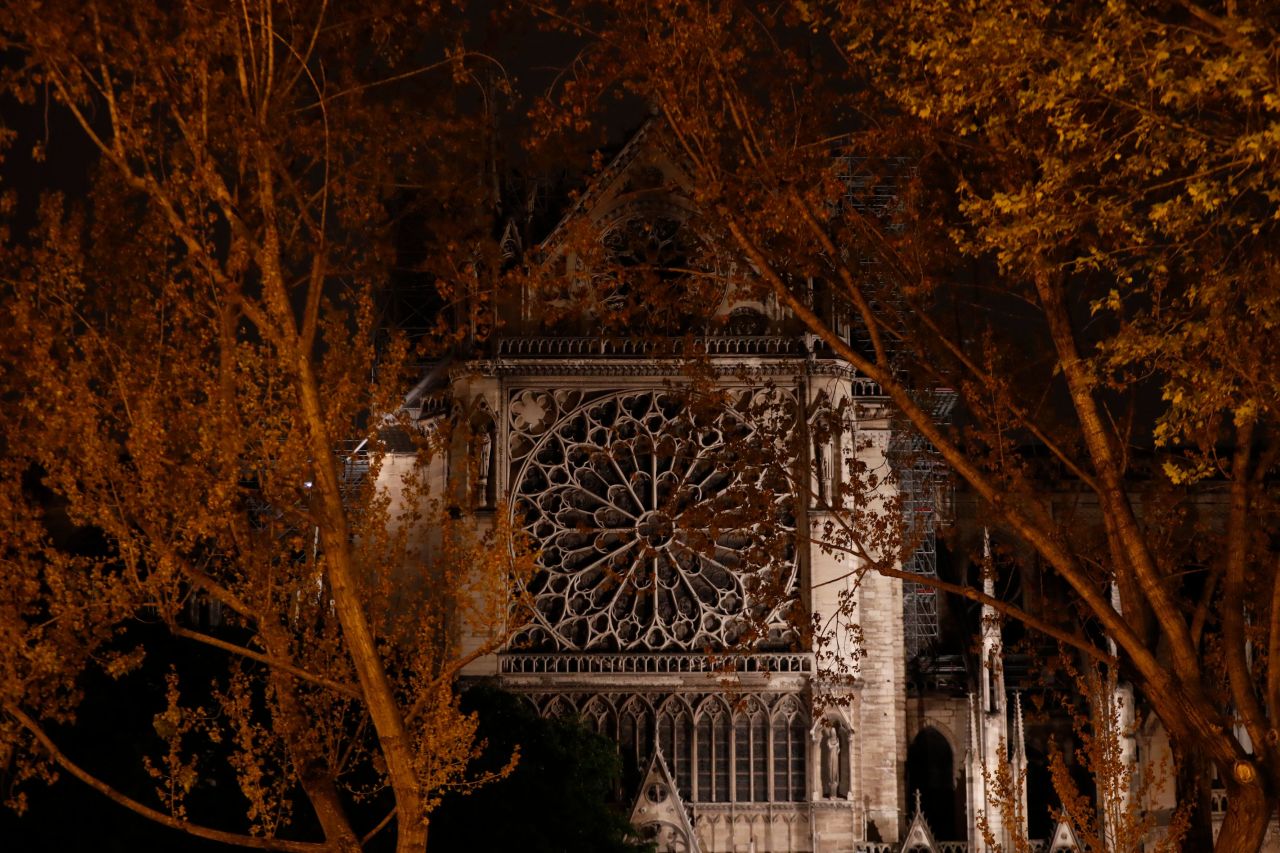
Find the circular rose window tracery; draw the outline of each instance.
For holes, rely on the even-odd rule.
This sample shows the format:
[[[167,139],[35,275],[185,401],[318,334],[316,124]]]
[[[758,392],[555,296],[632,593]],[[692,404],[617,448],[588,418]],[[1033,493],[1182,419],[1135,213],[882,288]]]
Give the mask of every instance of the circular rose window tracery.
[[[740,448],[753,440],[754,430],[733,410],[693,414],[678,395],[664,391],[639,391],[607,394],[588,399],[582,391],[522,391],[511,401],[512,511],[540,548],[540,572],[525,586],[533,617],[513,645],[527,648],[628,651],[725,648],[737,642],[752,603],[753,569],[746,563],[764,527],[777,524],[777,518],[726,527],[722,518],[761,490],[758,470],[742,463]]]

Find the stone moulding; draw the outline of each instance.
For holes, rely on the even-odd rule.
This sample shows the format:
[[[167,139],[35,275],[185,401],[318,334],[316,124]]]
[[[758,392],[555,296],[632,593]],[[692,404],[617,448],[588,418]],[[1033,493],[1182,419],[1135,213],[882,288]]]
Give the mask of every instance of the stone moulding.
[[[504,674],[616,674],[752,673],[763,674],[812,674],[814,670],[814,656],[806,653],[770,653],[710,656],[696,653],[611,654],[606,653],[586,654],[558,653],[539,654],[507,653],[499,654],[499,671]]]
[[[693,338],[693,352],[684,352],[683,340],[646,337],[632,338],[616,338],[596,336],[534,337],[520,337],[500,338],[497,343],[497,355],[509,357],[532,356],[619,356],[623,357],[654,356],[669,348],[671,357],[706,355],[805,355],[803,339],[785,336],[734,335],[730,336],[710,336]]]
[[[680,346],[680,341],[670,342],[644,338],[618,339],[593,336],[570,336],[562,337],[517,337],[497,339],[494,358],[471,360],[448,369],[453,381],[469,376],[514,377],[664,376],[677,380],[688,375],[685,367],[691,359],[707,357],[713,374],[723,377],[825,375],[850,382],[852,396],[871,400],[885,397],[878,383],[860,375],[847,363],[837,359],[813,357],[802,339],[782,336],[712,336],[695,339],[695,352],[663,351],[663,345]]]

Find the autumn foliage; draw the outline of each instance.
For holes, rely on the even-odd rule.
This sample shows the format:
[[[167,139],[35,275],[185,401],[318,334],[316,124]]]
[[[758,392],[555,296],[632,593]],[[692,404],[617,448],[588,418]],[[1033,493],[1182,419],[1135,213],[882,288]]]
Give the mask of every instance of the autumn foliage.
[[[507,574],[510,530],[472,541],[434,511],[420,482],[405,486],[450,545],[419,575],[402,571],[420,555],[372,485],[411,353],[400,338],[380,339],[376,292],[393,260],[389,230],[406,186],[431,199],[427,262],[443,293],[467,293],[491,248],[476,156],[489,149],[457,99],[475,64],[463,21],[439,4],[338,9],[322,2],[220,6],[54,2],[4,7],[5,94],[68,113],[94,157],[92,194],[73,202],[44,197],[36,226],[5,254],[0,372],[5,425],[0,754],[20,785],[58,769],[121,796],[58,749],[49,726],[74,720],[83,672],[128,673],[144,652],[128,642],[131,619],[160,620],[177,636],[224,652],[229,667],[207,706],[193,707],[178,672],[157,729],[165,740],[150,763],[159,799],[122,804],[187,831],[270,849],[355,849],[370,831],[349,816],[354,797],[389,790],[399,850],[421,850],[437,792],[467,782],[475,722],[457,710],[447,684],[460,662],[449,619],[465,593],[455,562]],[[880,386],[899,414],[939,452],[982,514],[1020,547],[1041,597],[996,605],[1115,679],[1131,681],[1176,746],[1180,799],[1197,803],[1191,843],[1209,845],[1206,786],[1212,767],[1226,788],[1228,808],[1215,850],[1256,851],[1280,800],[1280,578],[1276,544],[1278,245],[1280,190],[1280,19],[1273,3],[1172,0],[1103,4],[797,1],[762,7],[739,0],[566,0],[530,10],[583,48],[535,112],[534,140],[583,131],[618,93],[661,115],[692,181],[690,204],[740,273],[735,287],[790,314],[824,347]],[[219,738],[247,800],[246,822],[234,832],[188,822],[182,796],[202,768],[186,747]],[[322,826],[322,843],[289,836],[286,790],[304,794]],[[193,595],[221,604],[235,631],[209,635],[182,620]],[[52,532],[61,519],[102,532],[108,546],[88,554],[66,548]],[[937,424],[922,388],[953,388],[963,414],[954,428]],[[673,304],[669,277],[649,282]],[[899,572],[892,553],[871,567]]]
[[[41,194],[35,221],[4,254],[2,364],[4,569],[0,592],[0,745],[8,802],[20,810],[30,781],[68,773],[145,817],[200,837],[263,849],[354,850],[383,833],[401,850],[423,850],[429,816],[443,792],[466,788],[506,771],[466,772],[478,748],[475,717],[459,710],[452,683],[464,659],[457,640],[465,622],[482,652],[501,642],[507,577],[522,570],[525,551],[502,524],[485,532],[449,514],[421,478],[395,479],[396,504],[382,487],[385,439],[404,430],[395,417],[412,358],[404,338],[385,334],[378,295],[390,276],[395,222],[422,189],[441,216],[430,236],[429,274],[449,277],[460,268],[447,249],[485,236],[475,217],[456,215],[476,129],[456,101],[472,57],[460,48],[465,28],[449,9],[391,3],[337,10],[324,3],[191,4],[7,4],[0,17],[6,53],[4,96],[69,118],[92,190],[83,199]],[[155,796],[134,798],[113,785],[110,768],[81,767],[53,736],[76,718],[86,677],[96,670],[122,678],[157,651],[136,644],[138,623],[160,623],[188,654],[216,655],[224,667],[211,684],[192,684],[178,667],[167,679],[167,707],[152,710],[157,741],[145,762]],[[208,826],[186,807],[189,795],[208,779],[233,779],[243,797],[244,816]],[[66,529],[92,531],[101,544],[87,549],[69,546]],[[417,437],[423,464],[440,448],[439,437]],[[319,836],[299,837],[299,810],[305,826],[319,824]]]
[[[585,41],[583,68],[547,104],[544,119],[557,131],[577,126],[614,92],[642,99],[665,119],[697,189],[696,207],[748,266],[745,286],[790,311],[825,347],[877,382],[905,418],[942,456],[981,514],[1022,548],[1026,588],[1041,592],[1017,604],[987,601],[1062,645],[1066,654],[1117,667],[1175,741],[1181,801],[1197,803],[1190,844],[1210,846],[1207,789],[1211,766],[1226,788],[1228,807],[1215,850],[1256,851],[1280,793],[1280,590],[1274,481],[1277,469],[1277,224],[1280,199],[1280,89],[1276,75],[1279,22],[1274,4],[1167,2],[1084,4],[905,2],[686,3],[681,0],[617,3],[558,3],[546,22]],[[959,399],[957,426],[937,424],[922,389],[953,388]],[[941,588],[982,601],[980,591],[942,583]]]

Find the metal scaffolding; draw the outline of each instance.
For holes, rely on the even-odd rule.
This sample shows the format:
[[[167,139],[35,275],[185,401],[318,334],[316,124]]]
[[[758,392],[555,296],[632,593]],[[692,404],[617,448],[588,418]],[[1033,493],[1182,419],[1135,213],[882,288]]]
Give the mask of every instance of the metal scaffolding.
[[[890,456],[897,478],[906,541],[913,549],[904,563],[904,570],[931,579],[937,580],[937,536],[939,529],[949,523],[951,512],[952,483],[950,471],[934,447],[909,425],[899,425],[890,446]],[[911,661],[933,650],[939,638],[938,590],[932,585],[908,581],[903,584],[904,637],[907,660]],[[936,423],[946,423],[955,401],[955,393],[948,389],[939,389],[930,393],[928,402]]]
[[[900,157],[871,159],[845,154],[836,157],[837,177],[845,189],[836,206],[838,214],[861,217],[872,222],[886,234],[900,234],[906,226],[901,195],[901,187],[914,173],[909,159]],[[905,307],[899,290],[884,273],[874,255],[847,246],[844,251],[859,251],[858,265],[862,291],[872,311],[894,329],[902,326]],[[853,346],[861,352],[872,355],[871,338],[863,318],[848,304],[841,304],[832,311],[835,325]]]
[[[906,542],[911,549],[903,569],[926,578],[937,579],[937,532],[949,520],[951,500],[951,474],[934,448],[908,424],[898,423],[889,450],[899,489]],[[836,157],[837,176],[845,188],[836,212],[871,219],[885,234],[899,234],[906,226],[900,189],[914,176],[911,160],[902,157],[870,159],[845,153]],[[939,636],[938,592],[936,586],[908,581],[904,583],[904,627],[906,654],[909,661],[935,649]],[[905,305],[900,291],[880,268],[880,264],[868,254],[860,258],[862,285],[871,309],[891,327],[903,328]],[[936,389],[919,395],[937,423],[946,423],[955,401],[955,393],[949,389]],[[846,334],[852,345],[871,355],[870,335],[860,317],[842,306],[850,320]],[[895,362],[899,354],[890,350],[888,357]]]

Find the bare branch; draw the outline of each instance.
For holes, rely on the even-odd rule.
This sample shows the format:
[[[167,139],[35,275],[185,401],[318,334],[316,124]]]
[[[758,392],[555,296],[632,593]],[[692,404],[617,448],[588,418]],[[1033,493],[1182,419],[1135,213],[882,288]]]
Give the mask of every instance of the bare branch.
[[[38,723],[15,705],[5,702],[4,711],[22,725],[41,745],[55,763],[66,772],[118,804],[154,822],[191,835],[213,841],[256,849],[297,853],[309,853],[328,850],[328,845],[254,836],[213,829],[178,819],[136,801],[86,771],[73,762],[61,751]]]

